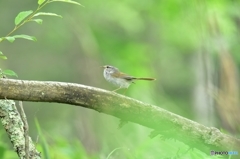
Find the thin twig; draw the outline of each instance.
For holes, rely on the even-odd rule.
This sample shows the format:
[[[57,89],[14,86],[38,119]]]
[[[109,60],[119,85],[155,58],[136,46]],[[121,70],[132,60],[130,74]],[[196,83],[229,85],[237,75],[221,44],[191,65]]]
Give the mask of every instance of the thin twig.
[[[28,134],[29,128],[27,120],[23,107],[22,101],[19,101],[20,113],[21,118],[23,122],[24,126],[24,128],[23,126],[24,130],[25,146],[25,158],[28,159],[29,159],[29,139]]]

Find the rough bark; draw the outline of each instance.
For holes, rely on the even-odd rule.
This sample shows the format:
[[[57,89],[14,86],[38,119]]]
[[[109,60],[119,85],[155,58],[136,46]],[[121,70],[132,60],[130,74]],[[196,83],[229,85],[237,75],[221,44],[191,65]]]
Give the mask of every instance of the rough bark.
[[[181,141],[190,146],[190,148],[196,148],[207,154],[209,154],[211,150],[218,151],[225,151],[234,150],[240,152],[240,140],[231,136],[222,133],[217,129],[213,127],[208,127],[167,111],[157,106],[143,103],[116,93],[96,88],[78,84],[55,82],[27,81],[25,80],[0,79],[0,99],[9,99],[25,101],[42,102],[53,102],[62,103],[79,106],[91,109],[120,118],[124,121],[130,121],[150,128],[154,130],[152,134],[159,134],[166,138],[172,138]]]
[[[28,139],[28,142],[30,143],[27,144],[29,149],[28,154],[31,159],[40,159],[40,153],[37,151],[35,146],[33,142],[29,136],[25,136],[24,131],[24,125],[18,112],[16,108],[15,103],[13,100],[0,100],[0,118],[1,122],[7,133],[9,137],[14,149],[17,153],[20,159],[28,158],[27,156],[26,158],[25,144],[26,146],[25,137],[29,138]]]

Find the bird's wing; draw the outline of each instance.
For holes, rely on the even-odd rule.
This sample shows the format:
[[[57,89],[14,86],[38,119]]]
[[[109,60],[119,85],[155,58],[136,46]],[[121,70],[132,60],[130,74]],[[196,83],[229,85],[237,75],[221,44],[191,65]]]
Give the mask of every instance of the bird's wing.
[[[128,75],[121,72],[120,73],[118,72],[116,73],[112,73],[111,75],[116,78],[122,78],[128,80],[130,80],[135,79],[133,77]]]

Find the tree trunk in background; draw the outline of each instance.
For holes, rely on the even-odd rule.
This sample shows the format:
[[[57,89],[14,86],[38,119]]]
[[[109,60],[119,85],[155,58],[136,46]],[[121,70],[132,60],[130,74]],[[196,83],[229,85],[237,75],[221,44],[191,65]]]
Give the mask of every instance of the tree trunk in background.
[[[231,53],[228,48],[228,44],[229,45],[227,41],[222,34],[222,31],[217,18],[216,15],[212,15],[214,16],[209,20],[210,31],[213,41],[215,44],[216,51],[218,55],[220,64],[219,71],[220,75],[219,76],[219,83],[218,88],[216,91],[216,109],[220,118],[221,122],[220,128],[226,129],[227,131],[232,133],[233,134],[239,133],[240,131],[240,125],[239,127],[240,119],[240,115],[239,117],[240,112],[239,99],[239,85],[237,72],[237,68],[233,59]]]
[[[239,85],[238,80],[237,69],[230,53],[224,49],[222,49],[219,55],[220,65],[220,79],[218,95],[216,100],[217,102],[217,106],[216,108],[219,114],[219,116],[221,120],[221,127],[222,127],[233,134],[236,134],[240,132],[240,128],[239,124],[240,122],[240,118],[239,113],[240,115],[239,96]]]
[[[196,78],[196,82],[195,87],[193,93],[193,110],[195,119],[194,120],[208,126],[213,126],[215,125],[214,118],[213,99],[209,92],[213,82],[213,68],[211,60],[211,56],[203,50],[195,54],[193,66]]]

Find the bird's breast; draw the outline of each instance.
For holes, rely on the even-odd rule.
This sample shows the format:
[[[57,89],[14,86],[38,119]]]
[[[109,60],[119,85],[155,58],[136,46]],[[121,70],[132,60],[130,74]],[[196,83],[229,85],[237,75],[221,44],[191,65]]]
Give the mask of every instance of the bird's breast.
[[[124,88],[128,88],[131,83],[131,81],[128,81],[124,79],[116,77],[114,77],[109,73],[106,71],[104,71],[104,78],[109,82],[119,87]]]

